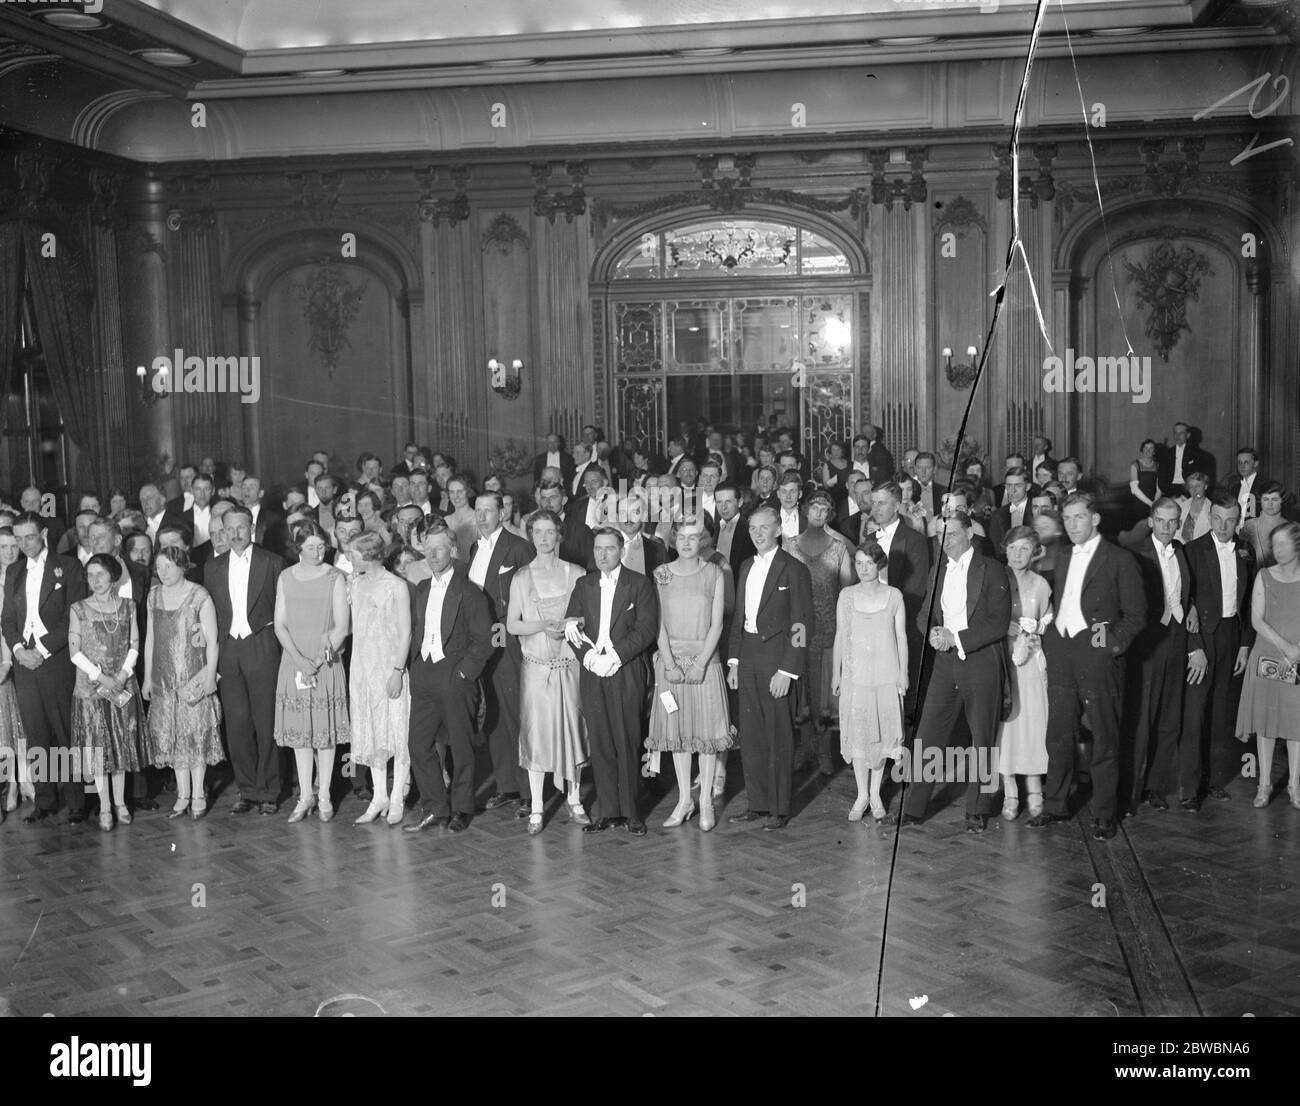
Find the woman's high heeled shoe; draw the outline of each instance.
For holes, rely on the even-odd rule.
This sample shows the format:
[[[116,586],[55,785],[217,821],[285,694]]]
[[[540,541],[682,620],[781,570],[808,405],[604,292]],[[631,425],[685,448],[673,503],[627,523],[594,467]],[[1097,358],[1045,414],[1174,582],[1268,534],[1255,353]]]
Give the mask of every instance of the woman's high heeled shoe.
[[[319,798],[317,807],[319,819],[323,823],[327,823],[332,820],[334,813],[334,808],[328,797],[322,796]]]
[[[527,831],[529,835],[536,835],[542,832],[544,824],[544,813],[535,811],[530,813],[528,820]]]
[[[856,822],[861,820],[869,804],[869,797],[859,797],[851,807],[847,817],[849,821]]]
[[[1041,792],[1032,792],[1028,794],[1027,803],[1027,812],[1031,818],[1039,816],[1043,810],[1043,800]]]
[[[19,786],[15,783],[11,782],[8,787],[4,804],[4,812],[11,813],[16,810],[19,804]]]
[[[310,794],[304,798],[299,800],[287,821],[291,824],[302,821],[315,808],[316,802],[315,796]]]
[[[208,804],[206,798],[199,797],[192,800],[191,815],[193,820],[198,820],[203,818],[207,814]]]
[[[1292,806],[1297,809],[1300,809],[1300,785],[1288,785],[1288,792],[1290,796]]]
[[[877,802],[872,804],[871,811],[873,819],[878,825],[882,825],[891,826],[896,824],[896,817],[888,812],[883,803]]]
[[[366,811],[353,823],[357,825],[367,824],[373,822],[380,817],[386,814],[389,808],[389,804],[388,800],[381,801],[372,799]]]
[[[99,828],[106,833],[113,829],[113,815],[110,809],[103,808],[100,812],[98,818]]]
[[[567,804],[570,812],[570,823],[585,826],[591,824],[591,820],[580,801],[579,802]]]
[[[712,830],[716,824],[715,812],[711,798],[705,797],[701,797],[699,814],[700,826],[701,832],[708,832]]]
[[[179,797],[173,809],[167,816],[169,820],[182,817],[187,811],[190,805],[190,799],[187,797]]]
[[[132,825],[133,817],[128,807],[122,803],[116,806],[117,822],[123,826],[127,826]]]
[[[663,824],[663,828],[676,828],[693,818],[698,811],[694,800],[688,800],[688,805],[684,806],[680,802],[672,814]]]
[[[387,823],[391,826],[396,826],[403,822],[405,815],[405,801],[391,796],[389,802],[389,808],[386,817]]]
[[[1018,798],[1006,797],[1004,800],[1004,805],[1001,814],[1002,818],[1007,821],[1015,821],[1018,816],[1019,808],[1019,803]]]
[[[1271,783],[1262,783],[1258,786],[1256,795],[1252,802],[1253,807],[1257,809],[1266,807],[1270,802],[1272,791]]]

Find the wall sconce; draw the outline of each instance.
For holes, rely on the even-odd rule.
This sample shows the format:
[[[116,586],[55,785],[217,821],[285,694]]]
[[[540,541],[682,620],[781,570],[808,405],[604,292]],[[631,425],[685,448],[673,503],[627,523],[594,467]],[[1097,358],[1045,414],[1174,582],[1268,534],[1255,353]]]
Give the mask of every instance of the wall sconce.
[[[943,347],[942,354],[945,360],[945,375],[949,383],[954,389],[963,390],[970,388],[975,380],[977,371],[978,349],[972,344],[966,348],[967,363],[953,364],[953,351],[947,347]]]
[[[161,393],[155,390],[151,385],[149,370],[143,365],[139,365],[136,370],[137,386],[137,398],[145,407],[151,407],[159,401],[165,393]]]
[[[509,400],[517,399],[521,391],[521,373],[524,363],[519,359],[512,359],[509,372],[504,362],[494,357],[489,360],[488,365],[490,373],[490,386],[494,392]]]

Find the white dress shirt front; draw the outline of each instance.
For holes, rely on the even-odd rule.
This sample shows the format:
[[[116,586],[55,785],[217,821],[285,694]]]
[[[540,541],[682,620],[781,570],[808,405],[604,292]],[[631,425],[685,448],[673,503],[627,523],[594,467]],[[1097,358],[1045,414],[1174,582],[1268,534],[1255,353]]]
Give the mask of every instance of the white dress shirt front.
[[[1234,542],[1222,543],[1214,534],[1211,539],[1218,559],[1222,594],[1222,617],[1226,619],[1236,617],[1238,613],[1237,602],[1237,580],[1236,547]]]
[[[755,554],[745,582],[746,595],[743,628],[745,632],[758,633],[756,620],[759,612],[764,587],[776,552],[774,548],[764,554]]]
[[[1072,637],[1087,629],[1087,623],[1082,612],[1081,603],[1083,580],[1091,560],[1101,541],[1101,534],[1095,534],[1087,542],[1073,547],[1062,597],[1061,610],[1056,623],[1066,637]]]
[[[1152,541],[1155,549],[1162,576],[1164,597],[1164,604],[1161,620],[1161,626],[1167,626],[1172,618],[1181,625],[1184,617],[1181,601],[1181,573],[1173,543],[1162,543],[1153,537]]]
[[[194,521],[192,543],[194,547],[205,543],[210,540],[210,528],[211,510],[210,506],[202,508],[196,506],[192,508]]]
[[[480,589],[484,589],[489,565],[502,530],[499,525],[486,539],[480,535],[476,547],[476,552],[469,569],[469,577]]]
[[[448,586],[453,569],[449,568],[441,576],[435,575],[431,576],[429,594],[425,611],[425,630],[421,653],[424,660],[434,663],[442,661],[445,657],[441,635],[441,616]]]
[[[612,624],[614,595],[621,569],[621,565],[611,572],[602,574],[599,582],[600,594],[600,610],[598,634],[595,640],[596,652],[614,652],[610,635]]]
[[[800,532],[800,517],[798,507],[788,513],[784,508],[780,508],[781,522],[781,533],[783,538],[797,538]]]
[[[51,655],[43,644],[42,639],[47,632],[39,613],[40,594],[48,557],[48,549],[43,549],[36,559],[28,559],[25,583],[26,617],[23,632],[23,642],[31,641],[42,657],[47,658]]]
[[[967,609],[967,584],[969,570],[973,555],[973,546],[955,561],[949,558],[946,568],[944,585],[941,594],[941,607],[945,628],[953,633],[956,651],[960,659],[964,660],[966,656],[959,635],[968,628]]]
[[[242,554],[236,553],[234,549],[230,549],[228,564],[228,592],[231,604],[232,616],[230,636],[236,639],[240,639],[251,636],[252,631],[247,618],[249,576],[251,565],[252,547],[251,543]]]
[[[1180,485],[1185,484],[1183,469],[1183,460],[1185,449],[1185,444],[1179,444],[1175,448],[1172,483],[1176,485]]]
[[[156,545],[157,534],[165,513],[165,510],[152,517],[147,519],[147,523],[146,532],[152,544]]]

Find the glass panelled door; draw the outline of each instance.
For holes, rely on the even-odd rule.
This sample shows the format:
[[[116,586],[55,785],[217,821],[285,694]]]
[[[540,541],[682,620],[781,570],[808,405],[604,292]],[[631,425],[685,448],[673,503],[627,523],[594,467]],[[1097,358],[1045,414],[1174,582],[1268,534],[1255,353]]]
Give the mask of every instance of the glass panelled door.
[[[853,296],[845,294],[624,302],[614,303],[615,377],[619,438],[630,437],[658,452],[667,440],[700,419],[750,435],[770,423],[796,431],[811,464],[819,461],[832,440],[850,437],[854,407]]]

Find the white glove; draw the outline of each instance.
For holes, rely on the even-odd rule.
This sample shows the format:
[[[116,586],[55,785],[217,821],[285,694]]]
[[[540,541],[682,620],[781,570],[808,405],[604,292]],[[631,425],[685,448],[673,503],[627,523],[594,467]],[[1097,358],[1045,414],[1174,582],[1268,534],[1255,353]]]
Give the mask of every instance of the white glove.
[[[583,637],[583,633],[580,620],[570,618],[565,621],[564,635],[567,642],[576,649],[581,645]]]

